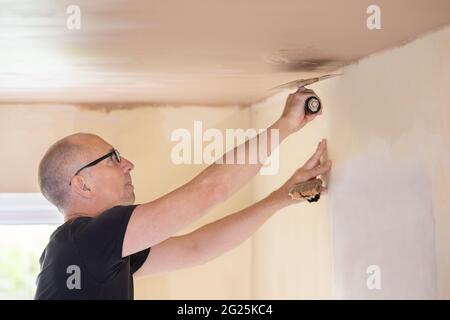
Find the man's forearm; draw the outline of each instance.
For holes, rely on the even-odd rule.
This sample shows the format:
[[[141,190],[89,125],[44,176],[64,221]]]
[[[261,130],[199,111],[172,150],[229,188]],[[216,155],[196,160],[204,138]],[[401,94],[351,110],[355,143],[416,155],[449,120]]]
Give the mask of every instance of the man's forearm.
[[[238,190],[253,178],[258,172],[264,164],[261,158],[267,159],[275,148],[287,137],[293,132],[288,120],[281,118],[262,133],[248,140],[241,145],[228,152],[221,157],[221,164],[217,163],[212,164],[198,175],[194,180],[215,182],[220,185],[219,189],[223,195],[217,200],[222,201]],[[246,159],[245,164],[227,164],[227,157],[234,153],[234,160],[239,152],[244,152]],[[248,161],[249,157],[252,152],[256,153],[258,156],[257,162],[253,164]],[[279,141],[272,143],[274,131],[272,131],[277,129]],[[263,135],[266,135],[266,145],[260,143],[260,139],[263,139]],[[252,150],[252,146],[255,147],[256,150]]]
[[[198,261],[205,262],[210,260],[230,250],[245,241],[277,211],[286,206],[286,203],[290,201],[287,196],[281,201],[273,194],[247,208],[204,226],[191,233],[184,236],[185,239],[194,244],[198,257]]]

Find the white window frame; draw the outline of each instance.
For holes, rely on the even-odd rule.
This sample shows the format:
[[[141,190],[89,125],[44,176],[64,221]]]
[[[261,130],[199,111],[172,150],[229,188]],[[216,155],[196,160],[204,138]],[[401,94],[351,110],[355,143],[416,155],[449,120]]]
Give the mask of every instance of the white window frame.
[[[15,225],[38,224],[59,224],[63,223],[63,217],[56,207],[49,203],[41,193],[0,193],[0,225]]]

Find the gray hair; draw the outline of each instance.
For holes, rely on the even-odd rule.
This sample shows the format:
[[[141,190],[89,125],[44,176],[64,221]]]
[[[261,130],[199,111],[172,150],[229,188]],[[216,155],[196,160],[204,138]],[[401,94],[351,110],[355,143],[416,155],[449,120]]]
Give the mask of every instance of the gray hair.
[[[80,155],[81,146],[70,139],[66,137],[53,144],[47,151],[39,164],[38,175],[38,181],[40,189],[45,198],[57,207],[61,211],[66,208],[70,197],[70,188],[69,183],[72,177],[74,168]]]

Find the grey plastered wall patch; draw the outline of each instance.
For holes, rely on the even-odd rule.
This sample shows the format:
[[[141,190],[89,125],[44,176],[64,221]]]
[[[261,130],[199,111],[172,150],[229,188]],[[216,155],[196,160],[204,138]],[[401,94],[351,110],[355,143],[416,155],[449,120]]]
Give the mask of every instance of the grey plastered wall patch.
[[[436,274],[434,229],[431,182],[426,170],[420,164],[413,161],[394,159],[382,150],[372,150],[366,154],[362,154],[347,161],[334,179],[330,206],[333,222],[334,287],[335,297],[341,299],[428,299],[436,297]]]

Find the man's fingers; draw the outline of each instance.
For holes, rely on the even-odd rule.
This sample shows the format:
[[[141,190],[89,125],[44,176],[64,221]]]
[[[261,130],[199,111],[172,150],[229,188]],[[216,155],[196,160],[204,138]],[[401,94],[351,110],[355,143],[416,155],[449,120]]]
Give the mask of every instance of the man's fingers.
[[[316,177],[320,175],[325,173],[330,170],[332,164],[330,160],[328,160],[323,164],[315,167],[309,170],[308,170],[304,173],[305,175],[306,180],[308,180]]]
[[[317,97],[315,98],[319,99],[317,95],[313,90],[302,87],[300,87],[296,92],[292,94],[292,97],[296,99],[300,99],[305,100],[312,96]]]
[[[308,113],[305,117],[305,123],[308,123],[312,121],[315,117],[319,115],[319,113],[314,113],[316,114],[312,114],[308,115]]]
[[[294,93],[301,93],[307,91],[305,90],[310,90],[302,86],[300,87],[298,87],[297,91]]]
[[[305,94],[309,94],[316,95],[314,91],[310,89],[303,87],[299,87],[297,91],[295,93]]]
[[[320,163],[320,159],[321,157],[325,152],[327,147],[326,140],[327,139],[322,139],[319,143],[314,153],[307,161],[303,167],[305,169],[309,170],[315,167]]]

